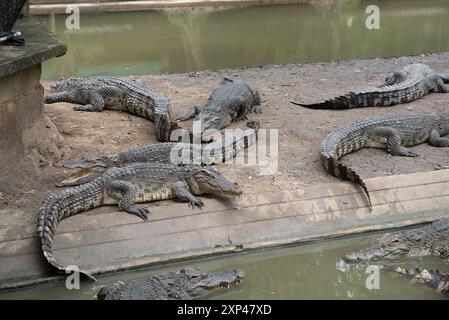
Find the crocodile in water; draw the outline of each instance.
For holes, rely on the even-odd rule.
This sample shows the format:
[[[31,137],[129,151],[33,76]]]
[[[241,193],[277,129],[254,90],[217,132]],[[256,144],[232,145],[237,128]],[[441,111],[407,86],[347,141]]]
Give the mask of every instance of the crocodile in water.
[[[433,255],[445,259],[445,262],[449,262],[449,218],[444,218],[429,225],[417,229],[407,230],[385,235],[381,238],[376,240],[374,244],[368,248],[355,252],[348,253],[344,259],[348,262],[352,262],[373,261],[389,257],[389,258],[406,255],[411,256],[418,256]]]
[[[439,270],[434,271],[425,269],[413,268],[410,269],[401,267],[394,267],[393,271],[407,276],[413,279],[413,281],[417,281],[423,283],[441,293],[449,297],[449,273],[440,272]]]
[[[223,289],[239,285],[245,275],[242,270],[235,269],[230,272],[209,272],[196,268],[184,268],[179,271],[165,273],[140,280],[134,280],[127,283],[118,282],[102,287],[97,295],[98,299],[103,300],[189,300],[195,298],[201,298],[213,292]]]

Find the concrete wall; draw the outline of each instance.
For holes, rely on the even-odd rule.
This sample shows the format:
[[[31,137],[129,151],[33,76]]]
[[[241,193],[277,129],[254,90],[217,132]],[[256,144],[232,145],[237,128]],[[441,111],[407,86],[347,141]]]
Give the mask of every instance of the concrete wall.
[[[29,132],[43,116],[43,88],[39,83],[41,72],[41,66],[39,64],[0,79],[0,139],[2,154],[0,158],[0,167],[4,169],[13,167],[23,158],[30,143],[31,138]]]

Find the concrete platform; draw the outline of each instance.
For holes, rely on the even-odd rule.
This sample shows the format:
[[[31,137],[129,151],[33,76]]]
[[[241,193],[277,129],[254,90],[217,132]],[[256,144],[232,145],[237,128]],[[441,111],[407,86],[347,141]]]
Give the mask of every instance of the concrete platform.
[[[303,242],[433,221],[447,214],[449,203],[449,148],[434,148],[424,144],[413,148],[422,155],[417,158],[390,157],[383,150],[365,149],[344,157],[343,162],[353,167],[366,182],[374,205],[371,214],[366,206],[366,199],[358,187],[330,176],[323,170],[318,151],[322,139],[336,127],[371,116],[394,112],[446,112],[449,95],[431,94],[416,102],[388,108],[365,108],[343,111],[310,110],[291,105],[288,100],[313,101],[382,82],[386,73],[411,62],[424,62],[439,72],[449,73],[448,53],[436,55],[281,66],[267,66],[234,70],[205,71],[197,73],[143,76],[139,79],[171,99],[175,118],[192,105],[204,102],[223,75],[237,76],[260,89],[264,114],[249,116],[260,121],[262,128],[279,129],[279,169],[274,175],[259,176],[257,165],[217,165],[229,180],[238,182],[244,193],[240,198],[224,200],[202,197],[205,201],[204,210],[191,210],[183,203],[164,201],[149,204],[153,212],[148,222],[118,211],[116,207],[103,207],[63,220],[59,225],[55,239],[55,257],[65,264],[75,264],[96,274],[111,272],[207,256]],[[59,191],[53,185],[70,174],[70,170],[52,168],[50,163],[43,165],[42,176],[33,184],[27,184],[0,214],[0,288],[4,289],[61,279],[45,263],[36,234],[36,219],[39,206],[50,193]],[[71,104],[46,105],[46,112],[64,137],[67,149],[62,158],[73,159],[86,155],[110,153],[149,143],[155,143],[154,126],[147,121],[127,114],[110,111],[96,113],[74,112]],[[232,123],[231,128],[244,127],[244,122]],[[44,83],[47,91],[50,83]]]
[[[67,6],[75,6],[79,8],[81,12],[115,12],[144,11],[170,9],[203,8],[226,7],[237,7],[261,5],[274,5],[302,3],[310,2],[310,0],[139,0],[135,1],[85,0],[31,0],[30,13],[35,15],[46,14],[65,14]]]

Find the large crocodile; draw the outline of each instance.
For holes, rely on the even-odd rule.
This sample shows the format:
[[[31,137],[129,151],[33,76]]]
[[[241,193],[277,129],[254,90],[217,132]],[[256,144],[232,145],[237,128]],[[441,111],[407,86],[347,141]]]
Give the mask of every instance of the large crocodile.
[[[101,111],[105,108],[113,110],[125,111],[155,122],[157,138],[161,141],[169,141],[171,132],[176,126],[172,121],[171,110],[169,100],[165,97],[151,90],[141,83],[135,81],[106,76],[84,77],[86,78],[73,77],[55,82],[51,87],[52,93],[45,97],[45,103],[66,102],[82,104],[73,108],[77,111]]]
[[[244,82],[236,79],[225,77],[220,83],[219,87],[213,90],[206,104],[193,106],[192,109],[183,115],[179,120],[184,121],[196,117],[195,120],[201,121],[201,133],[211,133],[215,130],[221,129],[227,126],[233,121],[239,121],[247,118],[247,114],[251,112],[261,113],[261,99],[258,91]]]
[[[200,298],[215,291],[239,285],[245,275],[242,270],[235,269],[230,272],[209,272],[196,268],[184,268],[179,271],[165,273],[141,280],[134,280],[127,283],[118,282],[102,287],[97,295],[98,299],[103,300],[189,300],[195,298]]]
[[[449,273],[440,272],[439,270],[434,271],[430,270],[415,268],[410,269],[401,267],[394,267],[393,271],[407,276],[419,282],[423,283],[441,293],[449,297]]]
[[[380,116],[366,119],[362,121],[349,124],[336,130],[328,135],[321,145],[321,155],[325,169],[330,174],[336,177],[351,181],[361,186],[367,196],[370,210],[372,206],[368,190],[364,182],[354,170],[347,166],[341,163],[339,159],[345,155],[365,147],[386,148],[388,153],[395,156],[401,156],[414,157],[419,155],[405,147],[416,145],[427,141],[431,145],[437,147],[445,147],[449,146],[449,139],[440,137],[449,133],[449,116],[445,115],[392,114],[394,115]]]
[[[445,259],[445,262],[449,262],[449,218],[444,218],[429,225],[417,229],[407,230],[385,235],[381,238],[376,240],[374,244],[368,248],[355,252],[348,253],[344,259],[348,262],[354,262],[373,261],[389,257],[389,258],[406,255],[413,256],[433,255]]]
[[[387,76],[384,83],[378,87],[366,89],[359,92],[351,92],[345,95],[319,102],[310,104],[300,103],[293,101],[291,103],[305,107],[315,109],[345,109],[361,107],[385,107],[410,102],[421,98],[431,92],[449,93],[449,87],[445,84],[449,82],[449,75],[443,75],[436,73],[426,65],[418,63],[408,65],[401,70],[392,73]]]
[[[100,175],[109,167],[117,167],[136,162],[143,162],[173,164],[198,164],[209,165],[217,163],[224,163],[235,157],[237,153],[251,145],[257,140],[257,133],[259,126],[258,121],[253,121],[246,123],[250,128],[244,131],[240,130],[235,130],[231,136],[227,136],[222,140],[215,141],[207,144],[201,143],[197,144],[181,143],[172,142],[152,144],[101,157],[93,157],[85,159],[59,162],[54,166],[69,168],[81,168],[83,169],[62,182],[57,186],[73,186],[88,182]]]
[[[52,250],[53,240],[57,225],[59,221],[72,215],[97,207],[104,205],[118,204],[119,209],[135,215],[147,221],[149,211],[146,206],[138,204],[157,200],[172,199],[176,198],[189,204],[192,208],[203,206],[203,201],[197,195],[209,193],[216,196],[231,196],[243,193],[240,188],[226,179],[220,172],[211,166],[205,167],[190,165],[183,166],[175,165],[140,163],[136,163],[125,166],[111,168],[91,182],[65,190],[57,194],[49,196],[40,209],[38,224],[38,231],[44,255],[49,263],[56,268],[63,271],[67,270],[55,260]],[[87,272],[82,272],[89,276]]]

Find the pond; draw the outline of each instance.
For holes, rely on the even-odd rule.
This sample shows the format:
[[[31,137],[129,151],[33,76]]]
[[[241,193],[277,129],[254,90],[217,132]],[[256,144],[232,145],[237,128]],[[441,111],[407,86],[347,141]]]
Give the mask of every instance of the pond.
[[[102,285],[116,281],[126,281],[143,278],[163,272],[175,270],[185,266],[191,266],[200,267],[209,271],[228,271],[234,268],[240,268],[246,272],[246,276],[240,286],[220,291],[204,298],[209,299],[364,299],[446,299],[444,295],[438,293],[422,284],[412,282],[407,278],[393,272],[380,269],[379,289],[368,289],[365,284],[369,275],[367,269],[368,265],[349,265],[345,268],[337,267],[338,262],[347,252],[360,249],[370,244],[380,234],[371,234],[364,236],[330,240],[274,250],[264,250],[254,253],[238,254],[193,261],[166,267],[159,267],[101,277],[97,283],[82,282],[80,290],[66,290],[64,283],[0,294],[0,299],[95,299],[96,294]],[[419,258],[413,257],[391,261],[377,262],[378,267],[383,265],[432,268],[448,272],[449,268],[441,260],[431,257]]]
[[[411,55],[433,52],[449,51],[449,2],[444,0],[397,1],[377,0],[362,1],[351,0],[332,5],[303,4],[279,6],[267,6],[209,11],[201,10],[90,14],[80,14],[80,30],[67,30],[66,25],[67,15],[38,16],[39,21],[47,28],[66,41],[69,49],[65,57],[44,62],[43,80],[58,79],[63,76],[100,74],[116,76],[191,72],[200,70],[230,68],[271,64],[302,63],[306,62]],[[376,4],[380,10],[380,29],[368,30],[364,24],[368,16],[365,12],[366,6]]]

